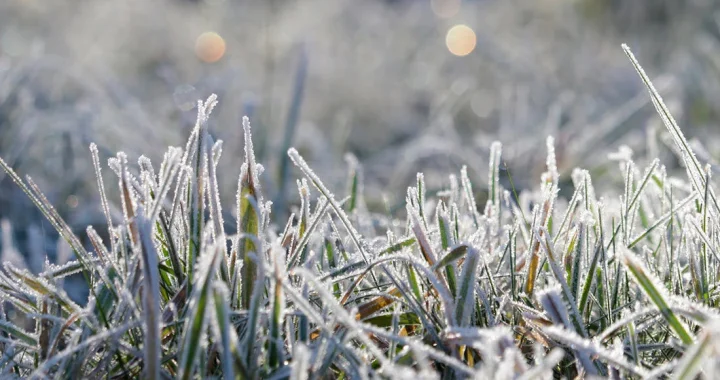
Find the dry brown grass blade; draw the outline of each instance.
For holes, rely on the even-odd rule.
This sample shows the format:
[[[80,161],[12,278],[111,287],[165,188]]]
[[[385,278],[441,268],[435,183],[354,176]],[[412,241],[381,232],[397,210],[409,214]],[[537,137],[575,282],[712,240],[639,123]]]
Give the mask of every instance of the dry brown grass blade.
[[[129,228],[131,241],[134,246],[137,246],[139,243],[139,232],[137,224],[135,218],[135,214],[132,203],[132,199],[123,168],[123,173],[121,178],[123,202],[124,210],[127,216],[128,228]]]
[[[356,314],[356,319],[361,320],[390,305],[395,302],[396,298],[402,295],[401,291],[397,288],[392,288],[384,295],[378,297],[359,306],[358,311]]]
[[[528,269],[524,292],[530,297],[533,293],[539,265],[540,255],[540,241],[542,238],[542,231],[541,234],[537,240],[533,242],[531,254]],[[551,200],[547,198],[543,204],[542,214],[538,221],[543,226],[547,224],[547,220],[551,205]]]
[[[373,314],[394,303],[397,297],[400,297],[402,294],[400,290],[396,288],[391,288],[386,295],[383,295],[376,298],[361,305],[360,306],[355,316],[356,320],[361,320]],[[320,337],[321,329],[316,329],[311,332],[309,336],[312,341]],[[335,327],[335,332],[340,327],[339,325]]]
[[[40,356],[43,360],[47,358],[49,348],[50,340],[50,334],[52,327],[53,323],[47,318],[43,318],[40,324],[39,344],[40,348]],[[42,304],[41,313],[45,315],[48,314],[48,301],[49,300],[45,299]]]

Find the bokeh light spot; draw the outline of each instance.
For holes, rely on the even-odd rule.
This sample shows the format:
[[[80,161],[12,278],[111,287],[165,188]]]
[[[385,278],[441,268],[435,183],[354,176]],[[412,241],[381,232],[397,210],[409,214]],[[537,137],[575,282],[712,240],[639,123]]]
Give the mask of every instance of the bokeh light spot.
[[[73,195],[69,195],[66,200],[66,202],[67,206],[74,209],[74,208],[78,207],[79,203],[79,200],[77,196]]]
[[[195,48],[195,52],[199,59],[207,63],[213,63],[218,61],[226,54],[226,44],[224,39],[220,35],[215,32],[205,32],[197,37]]]
[[[431,7],[433,11],[438,17],[447,19],[452,17],[456,15],[460,9],[461,5],[461,0],[431,0]]]
[[[459,24],[450,28],[446,36],[446,45],[448,49],[453,55],[460,56],[465,56],[469,54],[474,50],[477,40],[474,32],[468,25]]]
[[[196,107],[197,103],[197,99],[200,98],[196,90],[192,85],[188,84],[183,84],[178,86],[177,86],[173,94],[173,98],[176,105],[180,110],[185,111],[189,111]]]

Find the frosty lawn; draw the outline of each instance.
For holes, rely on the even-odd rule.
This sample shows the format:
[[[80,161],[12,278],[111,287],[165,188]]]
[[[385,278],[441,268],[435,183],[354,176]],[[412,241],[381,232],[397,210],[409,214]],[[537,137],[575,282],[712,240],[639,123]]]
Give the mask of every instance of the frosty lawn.
[[[97,148],[90,146],[110,239],[104,242],[91,226],[86,230],[91,247],[82,244],[29,177],[24,182],[2,159],[0,165],[28,195],[74,251],[76,260],[59,267],[48,262],[39,276],[6,263],[0,275],[2,376],[74,378],[312,378],[539,378],[595,376],[694,378],[698,372],[711,379],[718,373],[718,276],[720,272],[720,208],[711,184],[711,171],[700,163],[661,98],[627,47],[623,47],[643,80],[686,168],[686,179],[670,177],[658,159],[621,157],[617,163],[626,183],[619,196],[597,196],[589,172],[577,168],[572,175],[574,191],[570,200],[558,197],[559,178],[552,137],[547,140],[547,168],[535,190],[519,194],[500,185],[501,143],[493,143],[489,160],[488,201],[478,206],[467,170],[449,176],[445,190],[429,195],[421,173],[407,192],[405,213],[394,215],[372,212],[364,206],[359,166],[351,171],[349,192],[334,195],[293,147],[287,153],[303,177],[297,181],[300,203],[284,226],[271,223],[272,203],[262,197],[262,167],[255,162],[249,119],[244,119],[245,155],[238,182],[236,211],[237,231],[225,231],[216,170],[223,144],[212,139],[206,125],[217,98],[198,103],[198,120],[185,148],[169,148],[157,173],[149,159],[141,157],[134,168],[122,152],[109,161],[124,218],[112,219]],[[73,302],[59,285],[64,276],[83,274],[91,290],[86,307]]]

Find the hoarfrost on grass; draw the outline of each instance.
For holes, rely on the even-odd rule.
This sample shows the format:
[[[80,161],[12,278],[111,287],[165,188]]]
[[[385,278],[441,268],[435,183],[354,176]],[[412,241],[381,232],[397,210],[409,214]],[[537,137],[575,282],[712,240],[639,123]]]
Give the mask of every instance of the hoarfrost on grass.
[[[486,162],[468,154],[468,166],[448,176],[444,189],[429,189],[430,178],[419,172],[404,194],[405,207],[382,214],[365,202],[362,166],[349,155],[346,195],[333,192],[293,147],[286,154],[304,175],[297,180],[298,208],[273,213],[272,188],[262,192],[262,166],[256,162],[249,118],[242,118],[245,149],[233,214],[237,219],[237,231],[228,232],[219,190],[222,143],[211,136],[209,119],[218,97],[197,102],[197,121],[184,148],[168,148],[157,171],[144,155],[133,166],[123,152],[108,160],[109,173],[102,173],[97,145],[89,146],[108,233],[88,226],[87,241],[77,236],[31,179],[23,180],[2,159],[0,165],[40,209],[64,239],[57,265],[47,261],[39,275],[28,271],[16,251],[9,221],[2,221],[2,258],[11,259],[0,273],[0,368],[4,376],[59,377],[72,373],[95,378],[105,371],[112,377],[251,377],[304,379],[319,376],[426,378],[483,377],[530,379],[589,375],[634,377],[711,375],[715,372],[718,294],[716,288],[720,264],[719,219],[710,167],[702,167],[646,75],[628,52],[646,85],[685,167],[685,178],[678,178],[659,161],[622,147],[609,157],[614,177],[591,177],[589,169],[567,168],[552,136],[547,139],[546,167],[533,188],[518,194],[503,161],[501,143],[492,142]],[[87,303],[73,302],[62,287],[72,275],[88,282]],[[103,174],[115,175],[121,199],[108,199]],[[617,192],[598,195],[592,183],[610,178]],[[487,184],[472,183],[480,165],[488,167]],[[569,200],[562,196],[568,173],[574,189]],[[434,154],[426,138],[418,148],[418,155]],[[513,189],[503,187],[506,174]]]

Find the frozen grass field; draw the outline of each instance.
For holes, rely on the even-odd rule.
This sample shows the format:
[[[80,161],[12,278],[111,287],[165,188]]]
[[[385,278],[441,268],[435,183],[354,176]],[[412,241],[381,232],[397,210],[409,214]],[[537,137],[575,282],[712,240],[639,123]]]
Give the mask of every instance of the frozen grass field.
[[[422,172],[407,190],[405,212],[398,215],[370,212],[364,202],[361,165],[352,162],[347,192],[335,195],[293,147],[286,154],[303,175],[296,181],[301,204],[280,230],[272,221],[273,203],[265,198],[261,184],[264,168],[256,161],[249,119],[243,119],[245,153],[234,204],[223,204],[218,185],[222,140],[214,141],[209,129],[210,114],[218,101],[215,95],[197,104],[198,118],[185,147],[169,147],[157,171],[144,155],[132,166],[123,152],[108,160],[108,170],[99,162],[97,145],[90,145],[107,231],[105,240],[92,225],[85,231],[91,250],[85,246],[29,177],[24,180],[2,160],[0,165],[46,217],[74,253],[75,259],[59,266],[46,261],[38,275],[6,261],[0,279],[3,376],[38,378],[200,378],[550,378],[557,377],[684,378],[717,376],[718,292],[718,232],[720,209],[711,183],[711,168],[701,164],[652,83],[627,47],[623,47],[640,75],[686,169],[683,177],[670,176],[657,158],[638,166],[627,149],[613,157],[625,183],[618,197],[597,195],[590,172],[578,168],[572,173],[573,191],[570,199],[559,197],[559,175],[553,138],[548,138],[546,168],[534,190],[518,193],[501,185],[502,146],[498,141],[489,148],[487,202],[479,206],[466,169],[449,176],[446,189],[429,195]],[[91,288],[86,303],[70,299],[61,284],[67,276],[80,273]],[[227,230],[222,208],[236,209],[237,230]],[[108,198],[105,188],[116,185],[119,199]],[[111,215],[110,202],[121,205],[122,217]]]
[[[713,1],[452,1],[288,1],[246,2],[166,0],[155,5],[61,0],[45,6],[31,0],[0,2],[0,378],[181,379],[376,379],[720,378],[720,204],[714,191],[718,140],[716,41],[720,35],[720,9]]]

